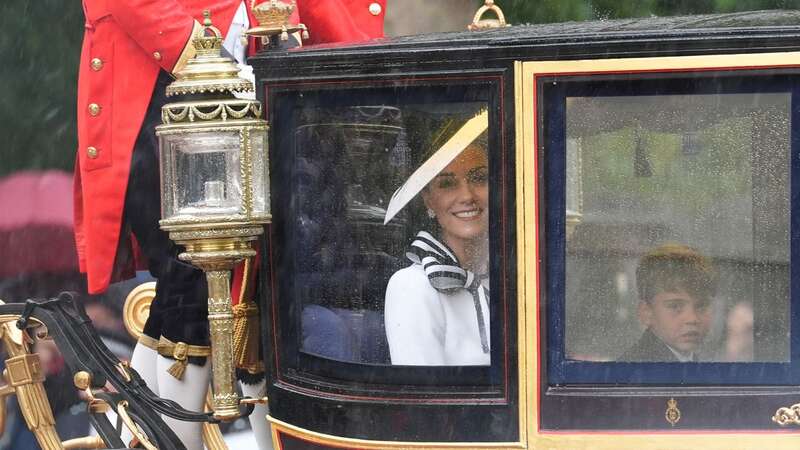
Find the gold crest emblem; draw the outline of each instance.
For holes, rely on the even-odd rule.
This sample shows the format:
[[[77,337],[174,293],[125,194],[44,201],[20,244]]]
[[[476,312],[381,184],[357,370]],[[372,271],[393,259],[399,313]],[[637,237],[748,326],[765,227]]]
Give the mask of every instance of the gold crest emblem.
[[[670,425],[675,426],[679,421],[681,417],[681,413],[678,407],[677,401],[673,398],[670,398],[667,402],[667,408],[665,414],[665,418]]]

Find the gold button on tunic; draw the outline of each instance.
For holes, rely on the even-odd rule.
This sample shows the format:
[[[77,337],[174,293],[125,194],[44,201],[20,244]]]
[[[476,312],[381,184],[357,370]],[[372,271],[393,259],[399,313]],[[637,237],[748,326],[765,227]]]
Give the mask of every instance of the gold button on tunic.
[[[380,14],[382,12],[382,8],[380,4],[374,2],[369,5],[369,11],[372,15],[376,16]]]
[[[91,116],[95,117],[99,115],[101,110],[101,106],[95,103],[90,103],[88,106],[88,111]]]

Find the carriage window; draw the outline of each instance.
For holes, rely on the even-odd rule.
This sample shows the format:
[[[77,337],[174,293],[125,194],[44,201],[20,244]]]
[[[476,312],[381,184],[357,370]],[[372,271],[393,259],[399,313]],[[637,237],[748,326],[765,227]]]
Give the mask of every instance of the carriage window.
[[[342,362],[399,366],[490,366],[491,332],[489,254],[489,202],[488,113],[486,100],[429,102],[426,98],[395,97],[395,102],[354,100],[352,96],[323,102],[311,101],[294,110],[293,144],[294,158],[282,158],[277,172],[291,178],[291,213],[284,231],[283,256],[292,270],[282,280],[296,305],[299,318],[298,349],[303,354]]]
[[[773,375],[789,373],[779,363],[791,362],[790,269],[790,204],[791,92],[752,92],[738,84],[729,89],[722,84],[702,88],[702,83],[662,93],[648,95],[647,83],[640,84],[644,95],[617,94],[612,83],[592,90],[562,91],[560,125],[549,125],[549,138],[564,150],[558,162],[549,164],[566,174],[560,183],[550,182],[560,206],[559,220],[551,214],[549,224],[558,227],[562,251],[550,244],[550,258],[560,270],[550,269],[550,286],[563,286],[561,304],[554,309],[563,319],[563,328],[555,328],[558,348],[549,353],[557,369],[551,371],[554,380],[610,382],[622,380],[648,381],[647,371],[631,372],[630,363],[649,363],[660,380],[704,381],[709,369],[737,376],[729,363],[766,363],[760,367]],[[662,363],[682,363],[679,369],[669,372]],[[607,368],[602,374],[591,366]]]

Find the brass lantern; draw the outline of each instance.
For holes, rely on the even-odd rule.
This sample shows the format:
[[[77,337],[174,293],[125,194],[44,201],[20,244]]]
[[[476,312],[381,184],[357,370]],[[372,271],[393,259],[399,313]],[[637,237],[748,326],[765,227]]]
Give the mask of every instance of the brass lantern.
[[[208,306],[213,374],[213,405],[215,418],[230,419],[239,415],[239,398],[234,390],[235,370],[233,359],[233,318],[230,289],[230,272],[237,262],[255,255],[252,245],[270,219],[267,147],[267,122],[261,118],[262,108],[258,100],[238,99],[233,94],[254,91],[253,83],[238,76],[239,69],[230,58],[221,56],[222,37],[206,11],[203,33],[192,40],[197,54],[176,76],[176,80],[166,88],[166,96],[182,95],[187,100],[165,105],[162,109],[162,124],[156,128],[160,150],[162,219],[160,225],[174,241],[186,249],[178,258],[191,263],[205,271],[208,283]]]

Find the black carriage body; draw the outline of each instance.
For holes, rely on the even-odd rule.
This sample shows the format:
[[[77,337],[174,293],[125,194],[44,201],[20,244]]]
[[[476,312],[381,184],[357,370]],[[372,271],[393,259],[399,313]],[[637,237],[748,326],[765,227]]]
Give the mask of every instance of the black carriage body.
[[[342,47],[319,46],[287,51],[264,51],[251,60],[268,119],[273,220],[265,246],[260,285],[265,355],[268,365],[270,412],[285,448],[327,447],[331,436],[385,443],[455,443],[532,445],[548,433],[577,433],[582,429],[614,432],[689,430],[778,430],[769,418],[798,395],[794,338],[787,343],[787,370],[757,363],[737,376],[728,365],[618,364],[615,369],[575,360],[565,352],[565,257],[564,204],[565,162],[549,146],[564,146],[563,104],[565,97],[730,93],[794,92],[798,68],[790,63],[751,65],[747,55],[800,52],[800,13],[791,10],[718,15],[520,26],[484,31],[401,37]],[[489,130],[492,353],[490,366],[416,367],[389,365],[385,342],[376,342],[373,348],[358,347],[360,357],[325,345],[309,348],[303,321],[313,328],[329,311],[356,310],[369,339],[381,339],[382,291],[392,272],[401,267],[409,230],[384,228],[373,192],[388,197],[395,181],[377,187],[357,176],[361,172],[391,178],[394,139],[403,127],[392,120],[394,108],[406,112],[425,102],[452,105],[479,103],[489,110]],[[368,124],[393,138],[381,154],[372,147],[359,153],[350,139],[375,139],[348,130],[355,123]],[[731,64],[674,68],[669,57],[728,57]],[[585,62],[585,70],[540,69],[533,78],[526,78],[524,63],[563,62]],[[644,60],[649,67],[594,72],[593,64],[621,60]],[[310,307],[308,297],[343,293],[342,283],[359,290],[341,301]],[[672,425],[664,420],[668,399],[677,398],[683,418]],[[348,140],[347,159],[314,141],[335,135],[341,149]],[[312,196],[324,213],[302,206],[304,195]],[[365,198],[362,212],[353,212],[354,198]],[[523,290],[522,280],[535,275],[537,280]],[[535,115],[526,114],[522,103],[529,102]],[[753,180],[768,169],[753,168]],[[304,219],[320,229],[299,227]],[[333,123],[340,127],[334,134],[326,134]],[[345,215],[349,229],[339,229]],[[295,427],[304,433],[282,433]],[[796,332],[791,319],[786,328]],[[376,112],[365,120],[365,111]]]

